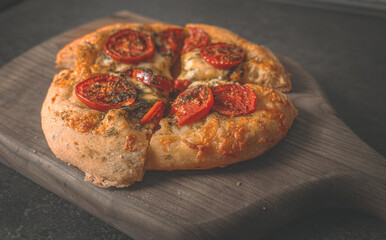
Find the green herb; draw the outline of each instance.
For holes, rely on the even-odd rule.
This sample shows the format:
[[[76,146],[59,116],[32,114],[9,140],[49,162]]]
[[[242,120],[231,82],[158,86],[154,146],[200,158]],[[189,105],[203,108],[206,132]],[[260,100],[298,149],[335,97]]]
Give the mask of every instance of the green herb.
[[[173,56],[172,52],[167,53],[162,51],[160,51],[161,56],[164,57],[172,57]]]
[[[108,137],[113,136],[118,134],[118,131],[113,127],[111,128],[110,129],[105,131],[103,135],[103,136]]]

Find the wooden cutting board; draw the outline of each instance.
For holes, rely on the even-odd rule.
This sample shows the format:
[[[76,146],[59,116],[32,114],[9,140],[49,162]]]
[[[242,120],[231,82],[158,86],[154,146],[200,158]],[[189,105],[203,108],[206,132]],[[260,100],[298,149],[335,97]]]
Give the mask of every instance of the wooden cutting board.
[[[318,209],[335,206],[359,209],[386,220],[386,160],[364,143],[339,119],[323,95],[315,79],[293,60],[287,57],[279,58],[293,77],[293,90],[288,96],[300,112],[286,138],[271,150],[259,158],[220,169],[201,171],[147,171],[143,181],[125,189],[103,189],[83,181],[83,173],[55,158],[44,138],[40,124],[40,109],[47,90],[56,71],[54,63],[56,53],[66,44],[72,40],[105,25],[122,21],[144,22],[153,20],[128,12],[119,12],[113,16],[90,23],[55,37],[35,47],[6,65],[0,69],[0,151],[3,156],[0,160],[5,164],[44,187],[87,211],[136,239],[236,239],[256,238],[293,219]]]

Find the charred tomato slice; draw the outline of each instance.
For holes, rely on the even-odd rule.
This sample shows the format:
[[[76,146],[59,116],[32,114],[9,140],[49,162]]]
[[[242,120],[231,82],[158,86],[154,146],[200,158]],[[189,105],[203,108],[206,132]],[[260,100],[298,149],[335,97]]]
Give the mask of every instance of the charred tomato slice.
[[[128,106],[132,105],[135,101],[137,94],[136,90],[133,84],[125,79],[117,76],[106,74],[102,74],[93,76],[81,82],[75,86],[75,93],[78,98],[87,106],[92,109],[104,112],[108,110],[122,106]]]
[[[156,48],[152,39],[148,34],[130,29],[123,29],[111,35],[107,40],[104,45],[104,50],[110,57],[116,61],[126,63],[128,64],[133,63],[137,63],[152,57]]]
[[[160,51],[163,53],[164,53],[168,54],[170,51],[174,53],[177,51],[178,45],[178,41],[182,35],[182,33],[183,29],[179,28],[168,28],[161,33],[161,40],[163,44],[164,45],[160,47]]]
[[[253,89],[245,85],[228,84],[226,85],[222,85],[211,88],[214,98],[214,102],[213,109],[218,112],[224,115],[229,116],[236,116],[243,115],[251,113],[255,110],[257,102],[257,98],[255,93]]]
[[[149,123],[155,116],[158,122],[159,122],[163,115],[166,107],[162,101],[157,101],[153,106],[145,115],[140,121],[140,124],[143,125]]]
[[[244,50],[234,45],[226,43],[214,43],[201,48],[200,53],[203,59],[208,63],[214,67],[220,69],[228,69],[233,67],[237,65],[243,61],[244,57]]]
[[[208,114],[212,107],[214,102],[213,95],[210,89],[206,86],[201,85],[191,89],[189,89],[180,94],[175,100],[172,105],[170,113],[175,115],[177,120],[177,124],[180,126],[190,123],[192,123],[198,120]]]
[[[205,31],[200,28],[196,28],[194,27],[189,29],[189,37],[187,37],[184,41],[184,43],[181,54],[194,50],[196,48],[200,48],[206,46],[209,42],[210,41],[209,36]]]
[[[176,79],[178,80],[174,80],[173,85],[173,91],[178,93],[182,92],[186,89],[188,88],[188,87],[191,83],[192,82],[188,80],[184,80]]]

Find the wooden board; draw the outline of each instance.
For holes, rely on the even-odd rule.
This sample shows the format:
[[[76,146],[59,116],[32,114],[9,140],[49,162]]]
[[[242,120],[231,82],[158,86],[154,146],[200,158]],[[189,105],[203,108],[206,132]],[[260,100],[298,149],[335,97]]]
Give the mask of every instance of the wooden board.
[[[235,239],[256,238],[293,219],[321,208],[336,206],[359,209],[386,220],[386,160],[365,144],[339,119],[324,97],[314,78],[293,60],[287,57],[279,58],[293,77],[293,91],[288,95],[299,111],[299,114],[286,138],[270,151],[259,158],[220,169],[201,171],[147,171],[143,181],[125,189],[103,189],[83,181],[83,173],[55,158],[45,141],[40,124],[40,109],[47,90],[54,75],[57,71],[54,66],[55,54],[68,42],[106,24],[122,21],[152,21],[129,12],[121,12],[112,16],[80,27],[48,40],[25,53],[0,69],[0,150],[3,163],[51,191],[73,203],[136,239]]]

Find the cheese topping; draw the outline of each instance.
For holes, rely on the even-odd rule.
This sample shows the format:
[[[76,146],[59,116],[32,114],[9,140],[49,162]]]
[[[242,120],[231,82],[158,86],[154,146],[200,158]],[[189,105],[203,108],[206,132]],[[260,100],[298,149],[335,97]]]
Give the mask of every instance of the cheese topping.
[[[227,78],[225,77],[229,74],[229,70],[217,69],[209,64],[201,57],[200,53],[200,49],[194,49],[194,50],[184,54],[181,58],[182,69],[181,74],[177,79],[183,79],[195,81],[196,80],[205,80],[215,78],[217,78],[221,80]]]
[[[208,86],[209,88],[214,87],[221,85],[231,84],[235,84],[239,85],[239,83],[238,82],[228,81],[216,79],[210,79],[212,80],[202,81],[196,81],[190,84],[188,88],[188,89],[196,87],[202,85]]]
[[[155,89],[151,87],[150,87],[143,83],[132,78],[130,78],[131,81],[134,85],[137,90],[138,96],[139,99],[143,99],[149,101],[156,101],[160,100],[160,98]]]
[[[156,74],[165,76],[171,78],[171,75],[169,70],[171,66],[172,59],[168,56],[164,56],[160,53],[156,52],[153,57],[145,61],[143,61],[137,64],[128,64],[115,61],[109,56],[105,52],[101,51],[98,55],[95,61],[95,64],[93,68],[94,72],[103,73],[107,73],[113,71],[117,71],[122,72],[132,67],[143,68],[151,69]]]

